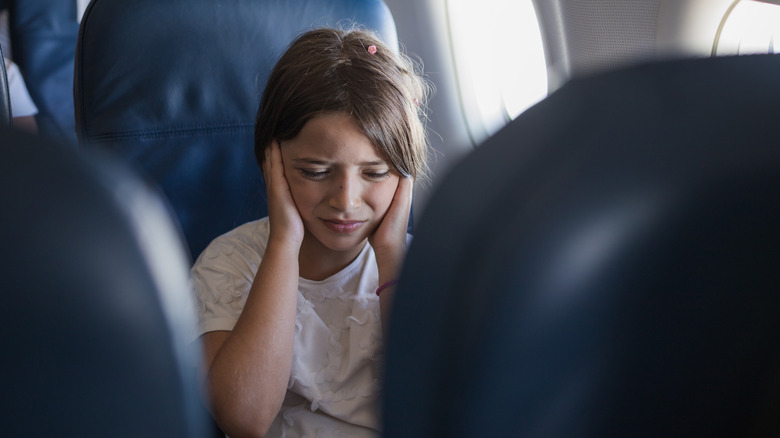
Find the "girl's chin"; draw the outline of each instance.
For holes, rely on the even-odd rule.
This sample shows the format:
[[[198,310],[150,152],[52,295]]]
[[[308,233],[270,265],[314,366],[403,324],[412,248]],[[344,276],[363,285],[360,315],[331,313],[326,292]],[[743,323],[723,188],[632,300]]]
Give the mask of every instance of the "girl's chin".
[[[314,247],[318,247],[323,250],[342,253],[362,250],[368,238],[360,233],[360,235],[342,235],[332,236],[334,235],[323,236],[320,238],[308,232],[304,241],[304,246]]]

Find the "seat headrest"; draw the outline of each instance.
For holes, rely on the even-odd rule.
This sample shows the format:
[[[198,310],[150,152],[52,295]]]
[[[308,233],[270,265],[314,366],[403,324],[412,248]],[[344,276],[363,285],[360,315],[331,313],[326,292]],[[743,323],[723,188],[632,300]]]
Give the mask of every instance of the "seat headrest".
[[[394,22],[387,6],[380,0],[273,1],[153,0],[93,0],[83,16],[76,56],[75,85],[76,128],[83,143],[91,147],[109,150],[132,164],[134,168],[157,183],[170,201],[187,239],[194,260],[215,237],[243,223],[266,216],[265,186],[254,155],[254,122],[264,85],[276,61],[296,36],[314,27],[358,24],[378,32],[389,46],[398,46]]]
[[[182,242],[161,199],[124,168],[100,158],[77,155],[74,150],[29,135],[5,130],[0,133],[0,173],[3,177],[0,194],[4,214],[0,215],[0,266],[5,315],[0,322],[5,355],[0,368],[8,378],[2,387],[3,433],[12,436],[205,436],[207,414],[202,410],[195,366],[200,357],[194,340],[195,320],[188,284],[187,259]]]
[[[780,395],[780,293],[780,225],[780,135],[775,127],[780,108],[780,56],[758,56],[659,63],[572,81],[508,125],[451,171],[426,208],[407,258],[395,302],[388,344],[383,418],[386,437],[461,436],[775,436],[780,431],[776,411]]]

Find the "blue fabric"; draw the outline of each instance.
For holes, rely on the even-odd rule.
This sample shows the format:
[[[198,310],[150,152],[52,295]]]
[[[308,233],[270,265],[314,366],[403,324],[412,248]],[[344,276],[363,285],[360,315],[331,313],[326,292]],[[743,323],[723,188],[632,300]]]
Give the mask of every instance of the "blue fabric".
[[[14,61],[18,64],[23,74],[29,92],[39,111],[36,117],[39,132],[62,143],[75,146],[76,142],[73,97],[74,57],[79,26],[77,18],[77,0],[9,0],[9,27]]]
[[[85,147],[106,149],[122,157],[159,186],[169,199],[182,226],[194,260],[213,238],[241,224],[267,215],[264,184],[253,153],[253,130],[256,112],[266,79],[276,61],[295,36],[313,27],[354,23],[376,30],[390,46],[398,46],[395,26],[388,8],[381,0],[262,0],[134,0],[93,0],[83,18],[76,58],[75,98],[77,129]]]

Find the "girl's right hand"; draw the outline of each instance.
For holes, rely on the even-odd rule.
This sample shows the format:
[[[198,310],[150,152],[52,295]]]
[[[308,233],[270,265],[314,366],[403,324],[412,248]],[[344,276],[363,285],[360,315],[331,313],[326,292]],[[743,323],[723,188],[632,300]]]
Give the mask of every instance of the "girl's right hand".
[[[265,160],[263,166],[263,170],[267,191],[270,232],[269,241],[278,239],[282,241],[293,245],[299,249],[304,236],[304,227],[299,213],[295,205],[284,171],[284,165],[281,152],[281,148],[278,140],[274,139],[270,147],[265,149]]]

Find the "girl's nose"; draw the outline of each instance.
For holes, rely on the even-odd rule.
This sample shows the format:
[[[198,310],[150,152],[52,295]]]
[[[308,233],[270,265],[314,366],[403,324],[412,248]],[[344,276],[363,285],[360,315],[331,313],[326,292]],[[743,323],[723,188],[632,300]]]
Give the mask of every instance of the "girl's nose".
[[[348,211],[360,205],[361,201],[360,196],[360,183],[349,176],[345,176],[335,183],[330,195],[329,204],[332,207],[340,211]]]

